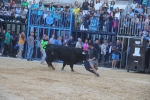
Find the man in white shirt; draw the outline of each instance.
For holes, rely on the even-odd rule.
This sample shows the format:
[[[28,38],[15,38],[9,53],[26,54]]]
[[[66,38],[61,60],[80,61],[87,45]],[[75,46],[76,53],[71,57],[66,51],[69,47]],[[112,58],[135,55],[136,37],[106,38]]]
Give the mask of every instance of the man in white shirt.
[[[102,61],[102,65],[104,68],[104,62],[106,57],[104,56],[106,56],[106,52],[108,44],[107,45],[107,40],[104,40],[104,42],[101,46],[101,51]]]
[[[75,47],[77,48],[81,48],[82,50],[82,41],[79,37],[78,40],[78,42],[77,42]]]

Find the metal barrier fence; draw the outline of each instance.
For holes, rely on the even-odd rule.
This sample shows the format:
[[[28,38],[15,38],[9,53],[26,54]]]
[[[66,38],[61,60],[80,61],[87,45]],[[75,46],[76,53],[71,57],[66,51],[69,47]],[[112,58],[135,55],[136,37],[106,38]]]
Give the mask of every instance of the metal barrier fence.
[[[143,30],[145,25],[146,26],[148,27],[148,25],[149,24],[145,23],[144,18],[140,17],[139,19],[137,18],[135,19],[134,17],[134,19],[123,17],[119,20],[118,33],[118,35],[135,36],[139,36],[142,29]]]
[[[33,26],[33,25],[36,26],[46,26],[56,28],[68,28],[68,30],[71,26],[71,23],[72,13],[68,12],[58,11],[60,12],[56,11],[52,11],[36,10],[29,10],[30,20],[29,24]]]

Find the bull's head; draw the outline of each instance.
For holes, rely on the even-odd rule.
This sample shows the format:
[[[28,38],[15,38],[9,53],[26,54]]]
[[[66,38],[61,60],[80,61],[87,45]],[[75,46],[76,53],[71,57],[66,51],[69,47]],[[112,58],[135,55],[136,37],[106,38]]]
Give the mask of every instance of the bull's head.
[[[89,53],[87,51],[83,51],[82,53],[83,55],[87,55]]]

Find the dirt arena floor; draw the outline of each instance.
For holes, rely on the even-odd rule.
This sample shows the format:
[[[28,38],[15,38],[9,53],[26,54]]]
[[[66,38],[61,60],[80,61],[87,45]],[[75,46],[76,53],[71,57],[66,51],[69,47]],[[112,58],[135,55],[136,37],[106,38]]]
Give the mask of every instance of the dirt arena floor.
[[[51,68],[46,67],[48,66],[46,65],[40,65],[40,62],[34,61],[35,62],[30,62],[23,60],[12,59],[6,58],[0,58],[0,100],[150,100],[150,75],[132,72],[128,73],[126,71],[122,70],[116,70],[101,68],[97,71],[101,74],[99,78],[88,72],[82,67],[84,66],[77,66],[77,64],[74,68],[75,72],[73,74],[70,70],[70,67],[68,66],[65,67],[65,71],[60,71],[62,64],[53,63],[56,69],[54,72]]]

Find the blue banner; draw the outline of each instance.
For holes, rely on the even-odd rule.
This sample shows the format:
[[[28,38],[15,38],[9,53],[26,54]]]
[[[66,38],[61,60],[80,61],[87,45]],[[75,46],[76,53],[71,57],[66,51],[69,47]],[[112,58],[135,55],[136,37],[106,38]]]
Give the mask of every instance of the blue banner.
[[[46,19],[46,24],[53,24],[54,20],[55,19],[51,16],[47,16]]]
[[[97,18],[92,18],[90,19],[90,23],[89,30],[92,31],[97,31],[98,29],[99,23],[99,19]]]

